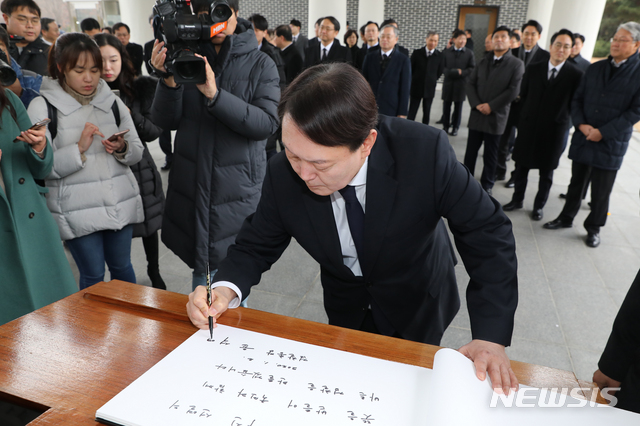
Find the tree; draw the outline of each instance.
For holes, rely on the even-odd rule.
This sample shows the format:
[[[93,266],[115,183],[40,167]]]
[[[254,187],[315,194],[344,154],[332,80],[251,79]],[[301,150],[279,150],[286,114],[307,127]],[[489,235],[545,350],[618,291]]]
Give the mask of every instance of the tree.
[[[596,43],[596,47],[593,54],[594,57],[604,57],[608,55],[610,46],[609,40],[612,38],[620,24],[631,21],[640,22],[640,0],[607,0],[604,11],[598,36]]]

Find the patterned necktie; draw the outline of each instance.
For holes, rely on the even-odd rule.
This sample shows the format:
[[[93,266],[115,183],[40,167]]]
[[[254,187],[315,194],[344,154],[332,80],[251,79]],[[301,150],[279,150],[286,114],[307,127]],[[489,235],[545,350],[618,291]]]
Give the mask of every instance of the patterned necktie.
[[[325,61],[327,57],[327,49],[325,48],[322,49],[322,54],[321,61]]]
[[[364,240],[364,222],[365,214],[362,206],[356,196],[355,187],[348,185],[339,191],[345,201],[345,203],[347,218],[350,230],[356,249],[361,266],[362,264],[362,259]]]

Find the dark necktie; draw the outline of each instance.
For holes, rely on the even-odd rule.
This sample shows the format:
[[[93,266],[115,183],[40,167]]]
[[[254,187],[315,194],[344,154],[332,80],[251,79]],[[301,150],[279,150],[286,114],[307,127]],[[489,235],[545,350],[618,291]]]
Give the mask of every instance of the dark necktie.
[[[382,73],[384,73],[389,63],[390,59],[390,55],[382,55],[381,67]]]
[[[431,52],[427,52],[427,58],[428,58],[433,54]]]
[[[502,59],[501,58],[499,59],[494,59],[493,65],[496,66],[497,66],[501,63]]]
[[[524,62],[526,66],[528,63],[528,59],[530,55],[531,52],[529,51],[530,52],[525,52],[525,57]]]
[[[361,266],[362,266],[362,259],[364,240],[364,222],[365,214],[362,206],[356,196],[355,186],[349,186],[349,185],[339,191],[345,201],[345,203],[347,218],[350,230],[356,249]]]
[[[322,54],[321,61],[325,61],[327,57],[327,49],[325,48],[323,48]]]
[[[551,81],[555,78],[557,70],[556,68],[552,68],[550,78],[549,76],[549,81]]]

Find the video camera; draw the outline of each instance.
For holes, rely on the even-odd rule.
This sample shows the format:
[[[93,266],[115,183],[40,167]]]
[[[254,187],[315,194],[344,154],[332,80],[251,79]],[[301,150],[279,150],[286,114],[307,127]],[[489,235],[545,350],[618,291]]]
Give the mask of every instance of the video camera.
[[[17,78],[17,74],[9,64],[10,60],[6,56],[2,50],[0,50],[0,86],[6,87],[10,86],[15,82]]]
[[[209,0],[210,4],[209,13],[194,14],[191,8],[191,0],[155,0],[153,25],[155,38],[164,41],[167,48],[167,57],[164,65],[168,72],[173,74],[176,83],[181,84],[186,83],[203,84],[206,80],[206,73],[205,62],[194,55],[199,52],[198,41],[208,41],[213,37],[226,29],[228,20],[232,14],[231,8],[226,0]]]

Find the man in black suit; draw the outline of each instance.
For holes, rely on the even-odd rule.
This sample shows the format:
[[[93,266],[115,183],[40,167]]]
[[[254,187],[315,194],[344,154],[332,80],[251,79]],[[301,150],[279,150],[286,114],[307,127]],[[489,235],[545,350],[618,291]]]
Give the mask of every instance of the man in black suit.
[[[442,217],[444,213],[470,277],[467,297],[473,340],[459,350],[475,362],[477,376],[483,380],[488,370],[493,387],[507,391],[518,386],[503,347],[510,344],[517,299],[517,264],[511,224],[495,200],[491,199],[458,161],[444,132],[418,123],[378,114],[375,99],[367,82],[355,68],[345,64],[326,64],[307,69],[288,87],[279,106],[285,150],[272,158],[268,165],[260,202],[255,213],[247,218],[240,233],[214,278],[212,304],[208,308],[205,286],[199,286],[189,297],[187,311],[192,322],[199,328],[208,328],[208,314],[216,318],[229,307],[236,307],[283,252],[293,237],[320,264],[325,306],[329,324],[438,345],[444,331],[460,307],[454,270],[455,259]]]
[[[315,44],[319,44],[320,42],[320,37],[319,39],[320,33],[320,28],[322,21],[326,18],[322,17],[315,22],[314,27],[315,37],[309,39],[307,47],[310,47]]]
[[[295,18],[290,21],[289,27],[291,31],[292,37],[292,42],[294,43],[294,47],[299,53],[302,59],[304,60],[304,52],[307,47],[309,42],[308,38],[300,33],[301,29],[301,22]]]
[[[408,120],[414,120],[421,101],[422,101],[423,114],[422,123],[427,125],[429,122],[431,107],[435,92],[437,81],[443,73],[444,67],[442,53],[436,48],[439,41],[439,34],[433,31],[429,31],[426,38],[426,45],[422,48],[414,50],[411,56],[411,68],[412,80],[410,94],[410,104],[408,116]]]
[[[471,74],[467,88],[471,111],[468,125],[469,131],[464,163],[473,176],[479,150],[484,141],[484,150],[483,159],[484,165],[481,178],[482,187],[491,195],[494,182],[497,153],[500,136],[504,131],[512,102],[518,95],[524,70],[524,64],[512,55],[510,49],[510,29],[504,26],[500,26],[494,30],[492,35],[493,55],[488,54],[483,56]]]
[[[139,76],[142,74],[142,65],[144,57],[143,48],[142,46],[132,42],[130,42],[130,27],[126,24],[121,22],[115,24],[113,27],[114,34],[121,42],[127,51],[132,62],[136,75]]]
[[[276,46],[280,49],[280,54],[283,61],[287,84],[293,81],[302,70],[303,66],[303,60],[295,46],[295,45],[292,41],[292,33],[289,26],[285,25],[281,25],[276,28],[275,31],[276,36],[275,41]]]
[[[377,23],[370,21],[364,25],[364,42],[359,51],[357,58],[355,58],[356,67],[361,70],[365,58],[368,53],[380,50],[379,39],[379,28]]]
[[[399,29],[399,26],[396,20],[392,19],[388,19],[384,21],[383,21],[379,28],[381,28],[388,25],[392,25],[397,29]],[[408,57],[409,57],[409,52],[407,48],[403,46],[398,44],[396,48],[398,51]]]
[[[474,51],[474,42],[472,38],[472,30],[470,29],[465,29],[465,33],[467,37],[467,40],[466,47],[472,51]]]
[[[368,54],[363,64],[362,74],[369,83],[374,93],[380,114],[406,118],[409,99],[411,76],[411,66],[409,58],[397,51],[398,29],[392,25],[383,26],[380,36],[380,50]]]
[[[538,191],[533,206],[532,219],[538,221],[543,218],[543,208],[548,198],[554,171],[558,165],[563,149],[565,135],[570,125],[571,102],[581,80],[583,73],[574,65],[568,61],[574,41],[574,34],[563,28],[552,36],[549,62],[538,62],[527,67],[523,80],[520,96],[521,109],[518,133],[513,152],[515,167],[514,175],[515,187],[512,200],[503,206],[503,210],[508,211],[522,208],[530,169],[539,169],[539,180]]]
[[[265,17],[259,14],[252,14],[249,18],[253,28],[259,46],[259,50],[267,54],[274,62],[277,68],[280,80],[280,87],[283,91],[287,84],[287,80],[285,72],[285,65],[278,48],[269,43],[266,38],[268,27],[268,22]]]
[[[454,45],[443,52],[444,74],[444,80],[442,92],[443,108],[443,128],[447,133],[451,125],[451,135],[456,136],[461,122],[462,106],[466,96],[466,84],[468,78],[475,66],[475,58],[473,52],[465,48],[466,38],[464,31],[460,30],[455,30],[453,34]],[[453,116],[451,113],[451,104],[454,104]]]
[[[549,52],[541,48],[538,44],[543,28],[536,20],[530,20],[522,26],[522,42],[520,47],[512,51],[512,55],[524,61],[525,67],[538,62],[549,62]],[[519,121],[519,113],[520,107],[517,98],[511,108],[505,131],[502,135],[499,146],[498,155],[498,163],[496,169],[496,180],[503,180],[506,176],[506,164],[509,153],[513,148],[516,136],[516,127]],[[514,185],[514,179],[513,174],[505,186],[512,189]]]
[[[585,37],[579,33],[575,33],[575,43],[570,56],[569,61],[573,63],[579,69],[584,73],[591,64],[592,63],[581,56],[581,51],[584,45]]]
[[[304,69],[321,63],[340,62],[352,63],[351,53],[349,48],[341,45],[338,39],[336,38],[340,30],[340,25],[337,19],[331,15],[322,19],[319,29],[319,33],[320,43],[311,44],[305,51]]]

